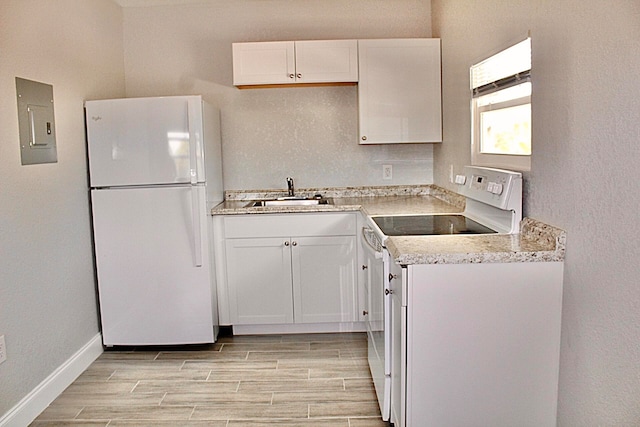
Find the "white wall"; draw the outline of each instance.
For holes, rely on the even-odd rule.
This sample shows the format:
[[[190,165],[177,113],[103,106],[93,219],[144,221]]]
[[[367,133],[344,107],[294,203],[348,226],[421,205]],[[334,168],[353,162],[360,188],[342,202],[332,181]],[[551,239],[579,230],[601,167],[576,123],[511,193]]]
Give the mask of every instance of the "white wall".
[[[5,413],[65,361],[98,333],[98,321],[93,270],[86,171],[83,102],[86,98],[120,96],[124,95],[124,79],[121,8],[109,0],[1,0],[0,6],[0,177],[0,335],[5,335],[8,360],[0,366],[0,416]],[[54,95],[58,162],[53,164],[21,166],[19,144],[15,76],[53,85]]]
[[[360,38],[431,37],[430,2],[422,0],[321,0],[212,0],[198,4],[124,9],[126,87],[127,96],[202,94],[208,101],[222,109],[222,123],[225,189],[284,188],[286,176],[294,176],[297,187],[421,184],[432,183],[432,145],[376,146],[359,146],[357,127],[357,87],[348,87],[239,90],[232,86],[231,42],[251,41]],[[393,164],[393,181],[382,181],[382,164]]]
[[[442,38],[443,64],[444,144],[435,148],[435,183],[447,187],[449,165],[453,164],[457,170],[470,161],[468,67],[484,55],[531,30],[533,93],[532,97],[533,143],[532,170],[526,174],[525,214],[568,230],[568,236],[564,290],[558,420],[559,426],[640,426],[640,291],[640,252],[638,220],[640,193],[637,172],[640,162],[640,84],[636,77],[640,62],[640,2],[631,0],[604,1],[552,0],[432,0],[433,34]]]

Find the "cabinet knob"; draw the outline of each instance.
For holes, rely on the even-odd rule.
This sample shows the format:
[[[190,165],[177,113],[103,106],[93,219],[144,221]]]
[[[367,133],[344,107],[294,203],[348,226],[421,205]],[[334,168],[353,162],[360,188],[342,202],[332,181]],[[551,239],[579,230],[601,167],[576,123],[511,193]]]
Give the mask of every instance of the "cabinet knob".
[[[292,244],[292,246],[297,246],[297,242],[295,241],[293,241]]]
[[[388,277],[389,281],[390,281],[397,278],[397,275],[393,274],[390,273]]]
[[[295,78],[295,74],[292,73],[287,76],[291,79],[294,79]]]
[[[289,241],[285,241],[284,244],[284,246],[288,247],[290,244],[290,242]]]
[[[362,265],[362,270],[365,270],[369,267],[367,265]]]
[[[362,313],[364,317],[365,316],[368,315],[368,311],[364,310],[363,311]]]
[[[365,140],[366,142],[367,138],[366,136],[362,136],[361,138],[364,142]]]
[[[297,79],[298,78],[302,78],[302,74],[301,73],[297,73],[299,74],[296,74]]]
[[[393,294],[393,291],[389,289],[385,289],[385,295]]]

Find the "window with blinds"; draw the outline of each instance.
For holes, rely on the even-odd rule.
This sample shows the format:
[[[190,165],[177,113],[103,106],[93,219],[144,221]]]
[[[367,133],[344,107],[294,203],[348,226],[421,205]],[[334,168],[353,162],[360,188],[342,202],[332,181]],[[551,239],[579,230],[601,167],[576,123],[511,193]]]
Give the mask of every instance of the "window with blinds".
[[[470,67],[470,77],[472,101],[472,163],[479,165],[511,168],[521,170],[530,169],[531,139],[531,47],[530,37]]]

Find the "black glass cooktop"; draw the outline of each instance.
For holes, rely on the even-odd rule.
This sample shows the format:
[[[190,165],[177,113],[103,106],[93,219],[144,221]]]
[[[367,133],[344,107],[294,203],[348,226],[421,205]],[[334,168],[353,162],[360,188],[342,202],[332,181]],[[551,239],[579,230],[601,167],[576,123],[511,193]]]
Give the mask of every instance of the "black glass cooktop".
[[[458,234],[486,234],[495,233],[497,232],[476,222],[462,215],[417,215],[413,216],[392,216],[372,217],[385,236],[437,235]]]

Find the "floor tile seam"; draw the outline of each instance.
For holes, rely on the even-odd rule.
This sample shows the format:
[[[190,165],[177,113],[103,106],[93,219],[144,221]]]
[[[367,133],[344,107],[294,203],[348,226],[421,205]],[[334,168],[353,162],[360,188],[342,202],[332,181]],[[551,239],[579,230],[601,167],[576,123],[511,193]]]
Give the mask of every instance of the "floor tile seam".
[[[311,354],[315,356],[318,356],[320,352],[325,352],[327,356],[334,354],[340,355],[340,349],[324,349],[322,350],[247,350],[249,356],[253,353],[265,354],[274,353],[280,353],[291,354],[300,353],[307,354],[305,353]],[[230,351],[226,354],[231,353]]]
[[[264,379],[244,379],[239,381],[242,383],[249,383],[247,384],[258,383],[262,384],[265,383],[277,383],[282,384],[280,383],[306,382],[310,383],[311,382],[337,382],[342,379],[344,385],[345,378],[339,378],[323,378],[301,379],[288,379],[288,378],[276,380],[272,378]]]
[[[196,405],[194,405],[190,414],[188,420],[192,420],[193,414],[194,414],[196,409]]]
[[[164,401],[168,393],[169,392],[164,392],[162,397],[159,402],[158,405],[159,406],[163,405],[163,401]]]
[[[205,384],[208,383],[230,383],[239,381],[237,380],[217,380],[195,379],[160,379],[162,378],[155,379],[143,379],[137,380],[137,383],[141,383],[145,384],[150,383],[199,383]]]

